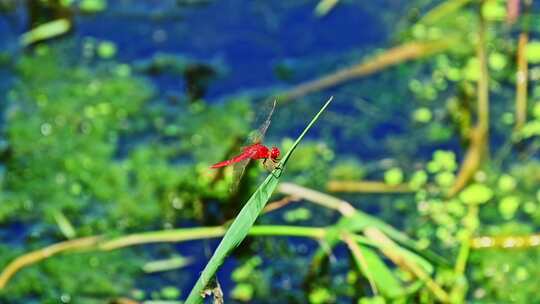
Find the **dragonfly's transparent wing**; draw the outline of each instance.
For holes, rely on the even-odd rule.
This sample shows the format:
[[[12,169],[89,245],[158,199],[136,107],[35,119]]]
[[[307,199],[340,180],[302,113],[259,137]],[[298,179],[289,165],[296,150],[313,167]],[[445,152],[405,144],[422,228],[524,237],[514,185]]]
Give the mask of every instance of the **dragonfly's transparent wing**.
[[[251,159],[247,157],[247,159],[241,161],[237,163],[233,166],[233,173],[232,182],[230,188],[230,192],[233,193],[237,190],[239,184],[245,170]]]
[[[252,132],[251,136],[249,136],[249,144],[257,143],[262,142],[267,131],[270,125],[272,116],[274,112],[277,102],[275,98],[270,104],[267,100],[265,103],[267,104],[261,107],[262,112],[259,112],[259,118],[255,120],[255,126],[260,126],[257,130]],[[268,113],[265,115],[264,117],[264,113]]]

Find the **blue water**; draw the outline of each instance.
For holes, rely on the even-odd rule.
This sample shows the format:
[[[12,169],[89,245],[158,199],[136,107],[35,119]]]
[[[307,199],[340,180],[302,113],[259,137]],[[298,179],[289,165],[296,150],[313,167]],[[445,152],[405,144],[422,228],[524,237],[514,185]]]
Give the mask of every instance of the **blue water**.
[[[138,13],[143,14],[147,6],[122,6],[121,1],[113,5],[112,9],[96,17],[84,17],[79,19],[76,32],[82,37],[87,36],[115,41],[119,48],[119,60],[129,62],[154,55],[159,52],[180,54],[201,61],[219,60],[226,66],[227,72],[210,86],[207,97],[211,98],[242,90],[276,85],[280,84],[273,71],[274,65],[281,60],[337,56],[341,53],[347,53],[366,45],[374,46],[383,44],[387,36],[382,27],[381,20],[352,5],[338,6],[333,13],[323,18],[317,18],[313,13],[314,3],[310,1],[290,1],[297,4],[284,4],[280,1],[216,1],[211,4],[173,10],[166,6],[160,10],[154,8],[155,14],[172,15],[172,17],[154,21],[135,17]],[[182,79],[157,79],[158,86],[163,85],[170,89],[175,87],[170,82],[176,83],[178,88],[182,88]]]

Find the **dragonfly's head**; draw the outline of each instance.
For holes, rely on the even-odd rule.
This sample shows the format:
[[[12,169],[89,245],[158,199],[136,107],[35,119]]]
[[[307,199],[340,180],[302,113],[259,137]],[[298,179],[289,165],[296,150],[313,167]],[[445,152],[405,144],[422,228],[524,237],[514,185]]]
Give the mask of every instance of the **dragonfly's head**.
[[[270,158],[273,160],[277,160],[280,155],[280,150],[276,147],[272,147],[270,153]]]

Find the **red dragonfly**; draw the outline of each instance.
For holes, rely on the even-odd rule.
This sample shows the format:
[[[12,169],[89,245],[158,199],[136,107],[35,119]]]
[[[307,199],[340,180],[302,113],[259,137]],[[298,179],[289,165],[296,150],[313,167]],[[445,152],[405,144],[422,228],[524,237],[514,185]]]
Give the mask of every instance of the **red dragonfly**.
[[[280,155],[280,150],[276,147],[269,148],[261,143],[262,140],[270,124],[272,115],[276,105],[276,101],[275,99],[270,110],[270,111],[265,120],[252,140],[251,139],[252,144],[243,148],[241,153],[227,160],[212,165],[211,168],[219,168],[234,164],[235,164],[235,183],[238,182],[246,167],[250,160],[256,160],[263,159],[263,165],[268,168],[267,165],[267,161],[271,161],[273,166],[277,163]]]
[[[218,168],[241,162],[248,159],[258,160],[259,159],[264,159],[263,164],[267,165],[265,161],[270,160],[275,163],[277,162],[280,154],[280,150],[276,147],[272,147],[270,150],[268,147],[257,142],[249,146],[243,148],[242,152],[238,155],[232,158],[215,164],[210,167],[213,168]]]

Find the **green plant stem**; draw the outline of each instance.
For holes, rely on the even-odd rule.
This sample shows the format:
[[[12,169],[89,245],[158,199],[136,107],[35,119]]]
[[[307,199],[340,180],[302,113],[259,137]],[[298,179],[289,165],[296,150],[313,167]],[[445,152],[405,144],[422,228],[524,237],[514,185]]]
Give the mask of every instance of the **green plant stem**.
[[[465,272],[466,266],[470,252],[470,239],[473,235],[468,230],[464,235],[464,239],[461,243],[461,244],[456,262],[455,269],[455,273],[461,275]]]
[[[429,25],[433,24],[452,13],[457,11],[465,5],[472,1],[470,0],[448,0],[436,6],[423,16],[417,24],[422,24]]]
[[[468,260],[470,255],[471,247],[471,239],[477,228],[479,207],[475,205],[470,205],[466,216],[469,220],[468,222],[473,224],[466,225],[465,230],[466,228],[465,234],[463,237],[455,265],[454,272],[458,281],[456,283],[451,291],[451,296],[454,302],[462,303],[467,291],[466,282],[461,282],[461,279],[464,278],[465,273]]]
[[[465,236],[461,242],[461,246],[456,262],[455,268],[455,272],[459,275],[463,275],[465,272],[468,259],[470,251],[470,241],[476,230],[477,229],[476,224],[472,225],[465,226],[466,232]],[[469,222],[478,223],[479,218],[478,217],[479,209],[477,205],[469,206],[468,213],[466,217],[472,220]]]

